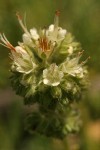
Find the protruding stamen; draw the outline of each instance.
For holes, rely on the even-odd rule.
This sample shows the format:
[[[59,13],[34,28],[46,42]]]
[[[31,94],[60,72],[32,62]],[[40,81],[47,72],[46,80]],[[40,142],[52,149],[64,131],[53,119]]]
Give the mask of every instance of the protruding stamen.
[[[81,56],[83,54],[84,50],[83,50],[77,54],[79,55],[77,56]]]
[[[60,11],[58,10],[56,10],[55,14],[58,16],[60,16]]]
[[[55,29],[58,29],[59,21],[60,10],[59,12],[58,9],[55,13],[54,26]]]
[[[0,34],[0,38],[3,43],[0,43],[2,45],[5,47],[9,48],[10,50],[14,50],[15,52],[15,49],[13,45],[9,42],[4,34],[4,32],[2,36],[2,34]]]
[[[27,33],[30,37],[30,34],[25,26],[22,21],[22,18],[19,14],[19,12],[17,12],[16,15],[21,26],[25,33]]]
[[[16,12],[16,16],[18,17],[18,20],[22,20],[22,18],[20,14],[18,13],[20,12]]]
[[[83,65],[87,63],[87,61],[92,57],[89,56],[85,61],[81,62],[81,65]]]

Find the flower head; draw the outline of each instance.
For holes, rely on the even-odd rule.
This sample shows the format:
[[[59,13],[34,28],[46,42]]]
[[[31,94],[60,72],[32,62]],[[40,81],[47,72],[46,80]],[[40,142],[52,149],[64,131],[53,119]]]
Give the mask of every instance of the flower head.
[[[86,60],[85,62],[81,63],[79,62],[80,58],[82,55],[81,48],[77,42],[75,42],[73,38],[70,33],[69,33],[64,29],[60,27],[59,26],[59,11],[56,11],[54,20],[54,24],[52,24],[47,28],[40,29],[39,31],[35,28],[34,27],[28,31],[27,27],[24,24],[20,15],[17,13],[18,20],[24,32],[22,36],[22,42],[19,42],[17,46],[14,47],[7,39],[4,34],[0,34],[1,44],[11,50],[10,53],[10,58],[12,59],[12,63],[11,70],[14,77],[19,72],[19,76],[15,77],[17,78],[15,83],[19,85],[21,85],[20,84],[24,86],[26,92],[25,95],[32,96],[37,93],[39,94],[41,88],[41,91],[45,91],[45,87],[48,88],[50,87],[57,88],[58,85],[61,92],[61,93],[65,93],[62,90],[67,88],[62,88],[64,84],[66,86],[65,82],[69,81],[68,85],[72,86],[74,81],[72,81],[74,77],[79,79],[80,81],[85,78],[86,74],[86,69],[83,65],[88,61]],[[73,85],[76,85],[77,87],[81,85],[81,83],[80,82],[78,86],[77,83]],[[70,81],[69,78],[73,78]],[[77,56],[77,52],[78,50],[78,54]],[[28,90],[26,90],[27,86]],[[72,90],[70,87],[70,91]],[[62,95],[62,97],[66,94]]]

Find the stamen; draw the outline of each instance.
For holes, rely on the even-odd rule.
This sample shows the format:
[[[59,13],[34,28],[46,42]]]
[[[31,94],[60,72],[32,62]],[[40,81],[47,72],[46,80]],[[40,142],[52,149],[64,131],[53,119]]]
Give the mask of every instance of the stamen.
[[[51,41],[49,41],[48,45],[48,49],[51,49]]]
[[[8,41],[5,35],[4,35],[4,32],[3,35],[2,34],[0,34],[0,38],[3,43],[0,43],[2,45],[5,47],[9,48],[11,50],[17,51],[15,50],[14,46]],[[4,44],[3,44],[4,43]]]
[[[24,24],[27,29],[26,20],[26,13],[25,11],[24,18]]]
[[[25,26],[22,21],[22,18],[19,14],[19,12],[17,12],[16,15],[21,26],[25,33],[27,33],[30,37],[30,34]]]
[[[92,57],[89,56],[85,61],[81,62],[81,65],[83,65],[87,63],[87,61]]]
[[[79,55],[77,56],[81,56],[83,54],[84,50],[83,50],[77,54]]]
[[[82,51],[78,53],[77,59],[77,63],[78,62],[82,55],[84,51],[83,49]]]
[[[56,10],[55,14],[58,16],[60,16],[60,11],[58,10]]]
[[[39,33],[40,37],[38,40],[39,44],[39,48],[44,52],[51,51],[52,47],[52,45],[51,41],[48,41],[48,39],[46,35],[47,29],[46,31],[46,27],[44,27],[42,31],[40,28],[40,35]]]
[[[46,37],[38,39],[39,43],[39,48],[41,48],[43,52],[45,52],[50,51],[51,45],[51,40],[49,43]]]
[[[0,43],[0,45],[4,46],[4,47],[8,48],[8,46],[4,45],[6,44]]]
[[[55,13],[54,25],[54,29],[57,29],[58,31],[59,19],[60,11],[57,10]]]

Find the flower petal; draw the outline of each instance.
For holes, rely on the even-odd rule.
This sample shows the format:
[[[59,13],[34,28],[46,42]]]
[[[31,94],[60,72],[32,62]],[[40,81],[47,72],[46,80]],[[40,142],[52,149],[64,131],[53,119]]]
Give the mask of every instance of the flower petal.
[[[39,36],[36,29],[34,28],[32,29],[30,29],[30,31],[31,35],[34,40],[38,40],[39,38]]]
[[[30,37],[29,38],[29,34],[28,36],[25,32],[23,35],[23,40],[24,44],[31,46],[32,45],[32,41]]]
[[[49,68],[44,70],[43,71],[43,83],[50,86],[55,86],[59,85],[61,81],[63,76],[63,72],[61,72],[56,64],[51,64]]]
[[[59,39],[60,39],[64,38],[67,32],[65,29],[60,28],[59,32],[58,30],[58,35]]]
[[[55,31],[54,30],[54,25],[52,23],[49,27],[48,31],[51,32]]]

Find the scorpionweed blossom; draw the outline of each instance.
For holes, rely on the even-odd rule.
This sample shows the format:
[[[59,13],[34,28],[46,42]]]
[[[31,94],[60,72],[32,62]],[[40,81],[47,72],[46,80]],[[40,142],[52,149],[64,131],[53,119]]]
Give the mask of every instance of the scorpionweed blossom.
[[[72,105],[76,101],[80,100],[82,94],[82,90],[84,90],[87,86],[88,78],[88,73],[87,68],[84,66],[88,59],[80,63],[80,59],[83,53],[83,51],[79,43],[75,41],[73,36],[66,30],[60,27],[59,26],[59,11],[56,11],[55,15],[54,24],[52,24],[47,28],[40,29],[38,30],[35,28],[28,30],[24,24],[19,14],[17,13],[18,20],[24,32],[22,36],[22,42],[18,42],[18,46],[14,47],[7,39],[4,34],[0,35],[1,44],[9,49],[10,49],[10,57],[12,61],[11,68],[12,75],[11,80],[12,86],[16,92],[18,94],[24,97],[25,104],[30,104],[37,103],[39,106],[39,112],[34,112],[36,113],[28,117],[27,121],[28,123],[28,129],[32,131],[32,130],[36,130],[37,132],[51,136],[63,137],[66,133],[78,130],[79,117],[74,109]],[[34,121],[30,123],[28,122],[30,117]],[[44,124],[47,125],[45,130]],[[38,118],[36,122],[34,118]],[[54,113],[49,113],[52,111]],[[65,114],[67,115],[65,118]]]

